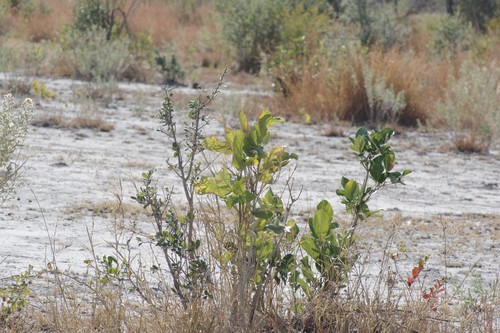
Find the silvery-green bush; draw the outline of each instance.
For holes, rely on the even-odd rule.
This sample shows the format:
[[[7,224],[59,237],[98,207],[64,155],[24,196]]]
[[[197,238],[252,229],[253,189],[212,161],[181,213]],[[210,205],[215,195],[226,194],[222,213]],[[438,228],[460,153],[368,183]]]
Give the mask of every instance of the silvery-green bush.
[[[374,123],[378,123],[386,121],[393,123],[397,123],[407,104],[405,100],[404,91],[395,92],[393,85],[387,85],[385,77],[377,77],[373,71],[366,65],[363,68],[363,74],[364,86],[367,97],[369,114],[368,115],[368,120]]]
[[[123,37],[110,40],[107,40],[105,29],[94,26],[87,30],[81,31],[74,29],[68,31],[63,38],[62,47],[67,61],[74,69],[76,78],[90,81],[107,82],[121,78],[125,72],[131,56],[129,51],[130,41],[127,37]]]
[[[19,106],[11,94],[4,96],[2,103],[2,110],[0,114],[0,205],[7,199],[15,185],[15,180],[21,165],[18,161],[16,155],[22,146],[27,134],[28,126],[32,118],[33,112],[33,104],[32,100],[28,98]]]
[[[494,61],[488,64],[476,64],[469,60],[461,65],[458,75],[450,75],[448,79],[448,88],[444,98],[437,102],[436,108],[441,118],[449,128],[455,132],[458,140],[463,136],[467,136],[476,141],[477,144],[487,150],[491,143],[499,140],[500,132],[498,129],[500,125],[500,69]]]

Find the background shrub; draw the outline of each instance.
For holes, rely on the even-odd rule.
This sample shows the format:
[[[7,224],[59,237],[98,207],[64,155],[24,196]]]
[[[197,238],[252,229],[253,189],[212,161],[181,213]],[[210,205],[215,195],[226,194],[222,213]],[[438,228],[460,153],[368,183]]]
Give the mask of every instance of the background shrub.
[[[459,8],[459,14],[462,18],[471,23],[473,27],[482,32],[485,33],[487,29],[487,23],[493,18],[499,14],[500,4],[498,0],[457,0],[457,4]]]
[[[105,82],[122,78],[128,63],[130,40],[125,37],[112,40],[107,39],[107,33],[104,29],[94,26],[83,32],[77,30],[71,29],[67,31],[62,42],[63,57],[74,71],[74,77],[85,80]]]
[[[266,54],[272,53],[281,42],[283,38],[283,29],[285,17],[291,5],[290,1],[286,0],[218,0],[217,7],[224,17],[223,22],[223,35],[230,47],[241,70],[255,73],[260,70],[262,59],[262,54]]]
[[[500,71],[496,62],[486,63],[475,63],[469,60],[461,65],[458,75],[449,74],[448,88],[443,99],[438,102],[436,107],[445,124],[455,132],[455,144],[459,150],[477,152],[486,152],[492,142],[497,141],[500,133],[498,129],[500,125]]]

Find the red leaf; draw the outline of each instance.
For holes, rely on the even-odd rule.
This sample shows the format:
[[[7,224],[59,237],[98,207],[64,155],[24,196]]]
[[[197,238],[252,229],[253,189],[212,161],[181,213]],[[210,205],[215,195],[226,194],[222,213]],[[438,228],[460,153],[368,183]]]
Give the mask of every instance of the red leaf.
[[[414,267],[412,271],[412,275],[413,279],[416,279],[417,278],[419,274],[422,269],[423,268],[418,267]]]

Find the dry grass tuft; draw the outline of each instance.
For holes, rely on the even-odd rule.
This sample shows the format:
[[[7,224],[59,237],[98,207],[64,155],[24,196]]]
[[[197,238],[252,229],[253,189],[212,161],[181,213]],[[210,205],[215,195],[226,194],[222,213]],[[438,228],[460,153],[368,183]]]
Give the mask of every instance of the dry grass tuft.
[[[456,149],[461,152],[468,153],[487,153],[491,144],[491,140],[482,137],[474,133],[465,133],[467,134],[462,134],[456,137],[453,141]]]
[[[51,114],[53,115],[40,116],[32,122],[32,126],[42,127],[46,127],[62,129],[92,129],[101,132],[109,132],[114,129],[114,125],[104,120],[101,116],[97,114],[87,115],[79,115],[75,117],[68,117],[58,114]]]

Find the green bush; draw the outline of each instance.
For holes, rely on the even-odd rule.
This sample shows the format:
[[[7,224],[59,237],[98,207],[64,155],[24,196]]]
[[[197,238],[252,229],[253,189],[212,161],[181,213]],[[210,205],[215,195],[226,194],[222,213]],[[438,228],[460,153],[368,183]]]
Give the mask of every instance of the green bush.
[[[272,53],[275,49],[283,40],[283,33],[284,21],[287,13],[291,7],[291,0],[218,0],[217,7],[223,16],[223,34],[226,41],[228,42],[241,70],[254,73],[260,70],[262,59],[262,54],[267,54]]]

